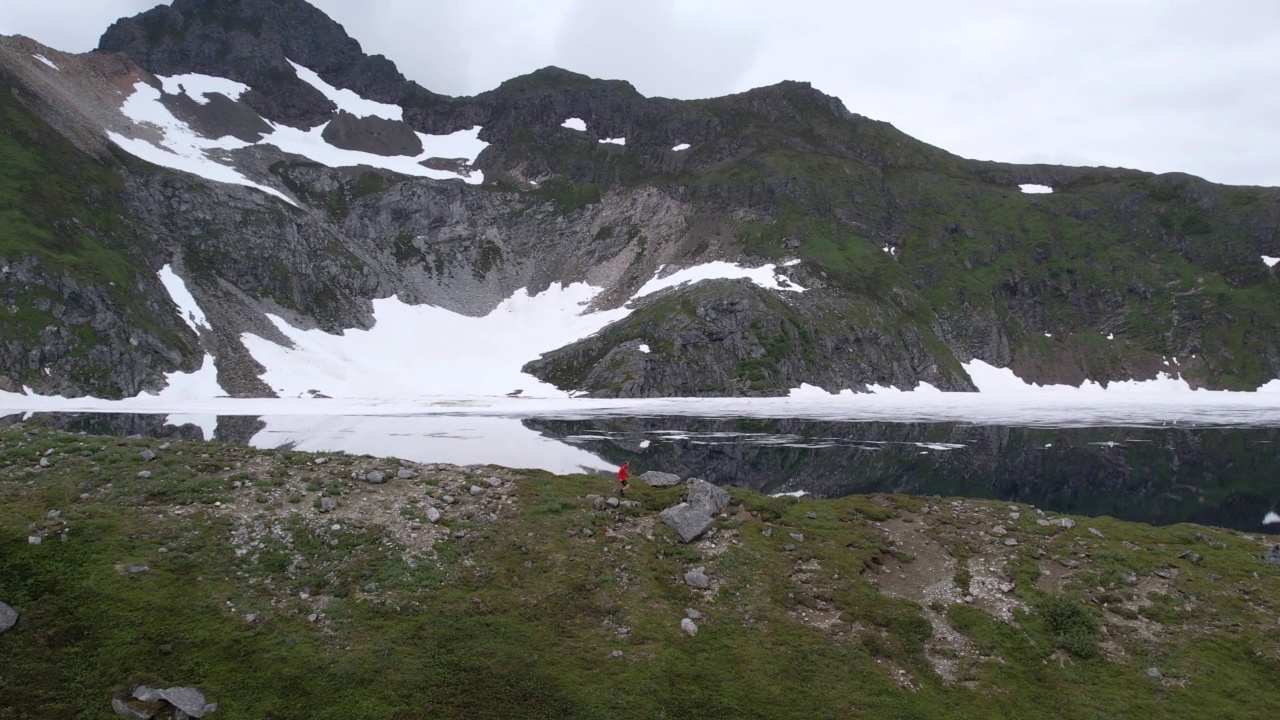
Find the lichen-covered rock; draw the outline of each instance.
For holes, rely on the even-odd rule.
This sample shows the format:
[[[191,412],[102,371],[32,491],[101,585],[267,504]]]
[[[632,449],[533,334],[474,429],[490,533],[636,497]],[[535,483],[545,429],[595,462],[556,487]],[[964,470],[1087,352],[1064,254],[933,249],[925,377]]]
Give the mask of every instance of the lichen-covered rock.
[[[715,521],[709,514],[686,503],[681,503],[660,512],[660,519],[666,524],[675,529],[684,544],[694,541],[709,529]]]

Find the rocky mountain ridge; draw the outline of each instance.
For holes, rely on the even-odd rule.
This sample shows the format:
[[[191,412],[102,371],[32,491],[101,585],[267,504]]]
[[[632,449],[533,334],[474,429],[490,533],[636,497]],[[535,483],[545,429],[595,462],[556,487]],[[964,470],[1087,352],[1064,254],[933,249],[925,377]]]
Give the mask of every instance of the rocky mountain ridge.
[[[245,334],[291,344],[267,316],[332,333],[375,325],[371,300],[390,297],[481,317],[523,287],[533,294],[559,283],[585,282],[601,289],[591,308],[608,309],[627,302],[646,281],[676,269],[724,259],[748,268],[773,263],[805,293],[777,292],[743,281],[699,282],[637,299],[630,314],[602,331],[526,365],[527,371],[562,388],[599,396],[775,395],[806,382],[833,391],[872,385],[973,390],[962,364],[977,358],[1036,382],[1105,381],[1177,373],[1194,386],[1250,390],[1280,375],[1280,287],[1262,256],[1280,256],[1280,190],[1218,186],[1184,175],[968,161],[914,140],[885,123],[864,118],[806,84],[789,82],[728,97],[693,101],[645,98],[626,82],[596,80],[555,68],[540,70],[468,99],[440,96],[405,79],[388,59],[365,54],[343,28],[301,0],[179,0],[110,26],[95,53],[68,56],[21,37],[0,39],[3,174],[0,297],[0,390],[116,397],[162,388],[165,373],[195,370],[207,352],[216,359],[219,385],[230,395],[272,396]],[[180,321],[154,272],[172,265],[208,315],[209,329],[194,333]],[[229,184],[143,160],[174,156],[175,126],[194,139],[202,164],[238,177]],[[323,152],[363,152],[361,164],[327,163],[280,146],[287,133],[311,133]],[[473,158],[433,157],[425,142],[471,131],[482,148]],[[170,124],[129,116],[142,88],[174,119]],[[1018,188],[1027,182],[1048,185],[1052,194],[1025,195]],[[218,78],[218,91],[198,90],[203,77]],[[332,98],[359,97],[356,113]]]

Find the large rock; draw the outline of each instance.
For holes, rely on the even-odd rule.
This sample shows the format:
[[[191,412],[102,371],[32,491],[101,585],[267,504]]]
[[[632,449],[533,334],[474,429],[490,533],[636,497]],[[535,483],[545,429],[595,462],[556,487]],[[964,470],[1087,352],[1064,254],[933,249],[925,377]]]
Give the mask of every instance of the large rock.
[[[167,702],[183,713],[192,718],[201,718],[216,709],[216,704],[208,704],[200,691],[192,687],[174,687],[163,689],[155,689],[141,684],[133,692],[134,698],[143,702],[153,702],[160,700]]]
[[[690,483],[686,500],[689,505],[709,515],[715,515],[728,507],[730,500],[730,494],[722,488],[700,479],[693,479]]]
[[[675,529],[684,543],[688,543],[695,540],[708,530],[714,522],[710,514],[692,506],[688,503],[682,503],[661,511],[660,517],[663,522]]]
[[[686,585],[696,589],[709,589],[711,586],[710,580],[705,573],[705,567],[697,567],[685,573],[684,578]]]
[[[647,471],[641,475],[639,479],[647,485],[653,487],[671,487],[679,484],[682,480],[678,475],[656,471]]]
[[[1280,545],[1275,545],[1263,557],[1264,561],[1273,565],[1280,566]]]
[[[0,632],[7,631],[15,625],[19,617],[18,613],[11,607],[4,602],[0,602]]]

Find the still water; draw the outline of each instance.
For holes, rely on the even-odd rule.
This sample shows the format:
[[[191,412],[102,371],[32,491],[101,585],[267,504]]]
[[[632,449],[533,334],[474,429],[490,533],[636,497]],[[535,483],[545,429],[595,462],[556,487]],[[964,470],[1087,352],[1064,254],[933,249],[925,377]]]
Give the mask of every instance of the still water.
[[[212,439],[262,447],[367,454],[422,462],[485,463],[568,472],[608,472],[627,460],[635,473],[657,470],[770,493],[803,491],[822,498],[854,493],[889,492],[996,499],[1028,503],[1045,510],[1095,516],[1103,515],[1158,524],[1193,522],[1248,531],[1280,533],[1280,522],[1263,524],[1280,511],[1280,429],[1247,427],[1026,427],[970,424],[675,417],[524,418],[456,415],[408,416],[232,416],[36,413],[28,422],[90,433]],[[10,416],[0,422],[7,425],[23,416]]]

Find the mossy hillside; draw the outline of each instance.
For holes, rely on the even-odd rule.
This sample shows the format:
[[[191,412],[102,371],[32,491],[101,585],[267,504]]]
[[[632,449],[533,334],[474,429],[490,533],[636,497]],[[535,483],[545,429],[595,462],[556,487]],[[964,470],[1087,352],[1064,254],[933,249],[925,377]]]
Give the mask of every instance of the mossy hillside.
[[[0,597],[22,613],[18,626],[0,637],[7,664],[0,682],[0,705],[17,718],[104,714],[112,693],[140,681],[199,685],[227,718],[294,717],[923,717],[945,707],[951,717],[1263,717],[1280,700],[1273,680],[1280,667],[1280,635],[1274,625],[1280,574],[1257,558],[1261,544],[1238,535],[1190,526],[1156,528],[1099,518],[1067,531],[1040,526],[1027,506],[1014,521],[1002,504],[887,496],[801,502],[734,490],[735,506],[710,539],[684,547],[653,516],[681,493],[633,485],[640,507],[596,512],[583,495],[611,491],[610,479],[497,469],[417,468],[417,477],[373,488],[350,478],[351,471],[396,470],[388,459],[251,450],[211,443],[103,438],[18,428],[0,433]],[[929,564],[903,550],[892,529],[919,527],[956,557],[990,555],[993,541],[976,530],[998,520],[1023,544],[1008,555],[1014,596],[1027,607],[1003,623],[976,604],[940,608],[976,651],[959,653],[962,676],[949,684],[934,672],[930,657],[943,650],[925,615],[938,611],[889,593],[889,578]],[[444,507],[446,531],[422,520],[419,500],[490,475],[499,475],[505,487]],[[374,518],[319,516],[311,508],[322,497],[386,510]],[[415,524],[438,539],[415,554],[395,540]],[[679,580],[693,566],[707,566],[714,590],[693,591]],[[1085,556],[1075,572],[1031,556],[1042,545],[1058,556]],[[688,607],[703,614],[697,637],[682,636],[678,624]],[[1176,556],[1186,548],[1202,554],[1200,563]],[[1126,572],[1142,577],[1140,586],[1124,585]],[[816,621],[832,611],[840,618],[833,626]],[[1149,666],[1160,667],[1164,680],[1146,677]],[[153,462],[139,459],[144,447],[158,454]],[[1126,610],[1145,601],[1134,621]]]
[[[107,366],[123,338],[112,336],[106,326],[90,321],[69,321],[52,309],[67,304],[75,318],[99,302],[118,316],[127,326],[144,331],[167,346],[190,349],[192,340],[176,317],[156,317],[153,294],[162,288],[145,263],[146,243],[127,218],[121,160],[113,156],[90,157],[71,144],[25,105],[25,97],[8,77],[0,76],[0,221],[0,259],[19,267],[28,280],[8,287],[0,318],[5,320],[0,340],[28,350],[41,346],[47,331],[65,329],[70,338],[65,354],[45,353],[43,363],[54,367],[78,389],[113,396],[121,391],[115,379],[109,379]],[[18,381],[40,387],[44,382],[42,368],[16,365],[10,364]]]

